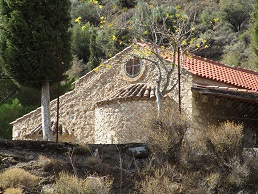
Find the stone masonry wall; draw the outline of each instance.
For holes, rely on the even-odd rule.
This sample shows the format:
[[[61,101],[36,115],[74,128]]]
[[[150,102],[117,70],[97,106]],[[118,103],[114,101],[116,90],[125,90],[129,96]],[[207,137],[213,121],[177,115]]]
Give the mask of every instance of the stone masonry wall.
[[[215,96],[209,95],[202,95],[196,92],[193,92],[193,96],[194,100],[193,105],[194,108],[193,117],[194,122],[197,128],[206,130],[210,125],[217,125],[221,123],[226,121],[230,121],[243,124],[245,128],[252,129],[253,131],[257,131],[258,123],[254,122],[253,121],[258,119],[256,113],[258,109],[258,105],[256,103],[241,101],[235,99],[219,98]]]
[[[202,95],[197,92],[192,92],[192,111],[193,109],[192,115],[192,119],[194,128],[199,129],[207,128],[210,125],[217,125],[217,124],[227,120],[230,120],[230,118],[236,118],[240,116],[240,113],[236,111],[240,108],[236,108],[242,106],[240,102],[224,98],[218,98],[214,96],[206,95]],[[201,78],[194,75],[193,79],[193,83],[198,84],[209,85],[213,86],[226,87],[232,87],[231,85]]]
[[[196,92],[192,92],[192,102],[191,100],[192,108],[192,116],[191,131],[189,131],[189,139],[194,139],[202,129],[206,128],[210,125],[217,124],[218,122],[215,118],[209,117],[209,116],[215,112],[214,108],[216,109],[214,106],[216,103],[218,107],[222,105],[217,103],[220,101],[214,101],[215,98],[208,98],[208,96],[200,95],[200,94]],[[223,83],[216,82],[211,80],[204,79],[197,76],[193,76],[193,84],[199,84],[215,86],[226,86],[230,87],[230,86]]]
[[[133,79],[125,75],[123,65],[134,52],[132,48],[130,46],[102,64],[98,69],[90,72],[76,81],[74,90],[67,93],[60,97],[60,116],[59,122],[63,128],[63,134],[58,137],[60,141],[83,143],[95,143],[93,138],[103,134],[95,134],[95,109],[96,102],[110,95],[123,86],[134,83],[155,83],[158,74],[154,66],[149,62],[143,60],[144,67],[139,76]],[[11,123],[13,126],[13,139],[27,139],[38,140],[42,139],[41,134],[32,133],[37,127],[41,125],[41,109],[39,108]],[[181,82],[181,96],[182,108],[191,115],[192,105],[191,106],[192,99],[191,90],[192,76],[187,73],[182,71]],[[56,112],[56,100],[51,101],[51,120],[55,122]],[[178,86],[168,95],[178,103]],[[173,80],[177,80],[177,71],[175,71]],[[100,131],[96,132],[96,133],[100,133]]]
[[[149,123],[151,119],[155,119],[155,115],[157,115],[157,109],[156,100],[150,100],[124,101],[119,102],[117,101],[112,102],[109,104],[105,104],[97,107],[95,114],[96,121],[95,132],[95,143],[111,144],[116,143],[140,143],[148,141],[149,131]],[[163,110],[163,114],[168,114],[172,111],[174,111],[176,103],[170,98],[166,98],[166,99],[162,101]]]

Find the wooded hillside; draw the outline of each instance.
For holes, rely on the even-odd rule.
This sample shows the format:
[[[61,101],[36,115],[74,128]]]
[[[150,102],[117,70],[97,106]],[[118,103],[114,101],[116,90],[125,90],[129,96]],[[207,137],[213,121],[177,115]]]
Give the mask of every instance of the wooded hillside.
[[[135,25],[140,17],[145,17],[146,23],[151,18],[149,14],[150,10],[154,10],[160,16],[173,13],[173,9],[179,9],[181,13],[188,15],[194,15],[193,27],[198,35],[207,40],[208,48],[200,50],[194,54],[212,59],[221,61],[226,64],[232,66],[240,66],[246,68],[255,70],[255,66],[254,61],[255,55],[252,48],[252,33],[253,25],[252,21],[253,1],[251,0],[246,1],[242,0],[187,0],[178,1],[172,0],[163,1],[155,0],[150,0],[146,1],[140,0],[128,1],[130,0],[95,1],[91,0],[85,1],[74,0],[72,5],[73,31],[74,36],[73,47],[73,51],[75,55],[89,65],[89,70],[96,66],[103,59],[108,58],[116,53],[125,47],[136,37],[133,33]]]

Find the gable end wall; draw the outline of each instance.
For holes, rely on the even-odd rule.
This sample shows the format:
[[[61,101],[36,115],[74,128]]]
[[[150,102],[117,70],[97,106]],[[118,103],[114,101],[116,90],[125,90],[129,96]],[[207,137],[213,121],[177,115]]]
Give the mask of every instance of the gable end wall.
[[[102,134],[95,134],[95,108],[96,102],[110,95],[120,88],[133,83],[155,83],[157,79],[158,74],[154,66],[150,62],[144,61],[145,68],[140,77],[132,80],[126,76],[123,70],[123,65],[133,53],[132,47],[129,47],[103,63],[96,72],[92,71],[87,74],[76,81],[74,90],[67,93],[60,97],[60,111],[59,122],[63,128],[63,134],[58,136],[60,141],[83,143],[96,143],[94,138]],[[41,110],[39,108],[11,123],[13,126],[13,139],[25,139],[40,140],[42,139],[41,135],[37,133],[33,135],[29,133],[41,125]],[[182,69],[181,78],[181,101],[182,107],[190,118],[192,113],[192,94],[191,89],[193,76]],[[56,99],[51,102],[51,121],[56,121]],[[168,94],[175,102],[178,102],[178,84],[175,89]],[[176,69],[173,75],[173,80],[177,81],[177,71]]]

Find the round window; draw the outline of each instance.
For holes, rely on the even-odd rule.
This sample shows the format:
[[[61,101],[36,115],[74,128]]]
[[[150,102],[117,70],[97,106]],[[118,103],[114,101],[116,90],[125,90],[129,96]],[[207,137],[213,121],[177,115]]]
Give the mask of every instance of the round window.
[[[134,56],[135,57],[131,58],[126,62],[124,68],[125,66],[125,71],[127,75],[133,78],[134,78],[139,75],[141,69],[142,63],[142,62],[138,57]]]

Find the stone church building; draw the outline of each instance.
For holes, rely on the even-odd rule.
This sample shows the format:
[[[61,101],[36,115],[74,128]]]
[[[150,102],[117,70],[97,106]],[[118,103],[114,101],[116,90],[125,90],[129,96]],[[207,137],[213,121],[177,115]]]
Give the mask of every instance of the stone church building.
[[[107,60],[96,69],[79,78],[74,84],[75,88],[71,91],[61,96],[60,101],[59,121],[62,126],[62,131],[59,136],[59,140],[63,141],[81,143],[99,143],[103,144],[120,143],[145,142],[148,138],[148,131],[144,128],[147,119],[151,117],[157,113],[156,94],[156,82],[158,78],[158,73],[154,64],[138,55],[137,49],[147,49],[148,45],[138,43],[136,48],[132,46],[128,47],[113,57]],[[171,114],[180,106],[182,110],[197,128],[202,128],[228,120],[243,123],[246,128],[250,128],[257,133],[258,123],[258,73],[248,70],[240,68],[227,66],[223,64],[194,55],[186,55],[180,57],[180,88],[178,83],[175,88],[161,100],[162,113]],[[13,139],[19,139],[42,140],[41,127],[41,107],[10,123],[13,125]],[[54,122],[56,118],[56,99],[50,102],[51,108],[51,120]],[[178,81],[178,68],[175,68],[171,78],[176,82]],[[172,63],[172,58],[168,54],[164,57],[168,63]]]

